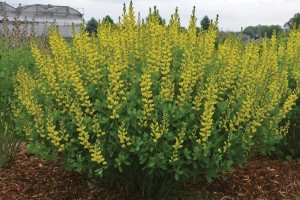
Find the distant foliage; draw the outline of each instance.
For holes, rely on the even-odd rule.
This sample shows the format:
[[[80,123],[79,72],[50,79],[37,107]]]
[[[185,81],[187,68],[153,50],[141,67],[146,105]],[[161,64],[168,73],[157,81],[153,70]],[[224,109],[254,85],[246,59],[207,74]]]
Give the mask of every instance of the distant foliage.
[[[265,37],[271,38],[274,31],[277,35],[283,32],[283,30],[281,26],[277,25],[269,25],[271,26],[263,25],[259,25],[257,26],[250,26],[246,27],[243,31],[243,33],[248,35],[252,38],[256,39]]]
[[[113,25],[115,25],[115,24],[112,18],[108,15],[107,16],[103,18],[102,23],[109,23]]]
[[[201,21],[201,28],[205,30],[208,30],[209,27],[211,22],[208,16],[206,14],[206,17],[205,15]]]
[[[292,19],[292,27],[291,28],[295,27],[298,28],[300,24],[300,13],[296,13]]]
[[[94,34],[92,33],[97,33],[97,30],[99,25],[98,21],[94,18],[92,18],[87,22],[86,26],[86,30],[89,34],[90,35]]]

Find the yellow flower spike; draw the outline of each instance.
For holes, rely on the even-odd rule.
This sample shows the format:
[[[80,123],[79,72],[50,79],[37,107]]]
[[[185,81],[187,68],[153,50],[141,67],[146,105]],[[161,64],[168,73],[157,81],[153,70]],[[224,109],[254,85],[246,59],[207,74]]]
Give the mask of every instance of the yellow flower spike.
[[[60,87],[63,88],[72,86],[77,95],[81,102],[81,106],[90,108],[92,105],[89,100],[90,99],[84,87],[84,83],[82,75],[80,73],[80,66],[77,65],[72,58],[70,49],[64,40],[60,35],[54,34],[55,35],[50,35],[50,45],[53,52],[54,56],[53,60],[56,65],[57,74],[58,78],[61,83]],[[59,97],[62,99],[69,105],[70,101],[68,94],[67,95],[63,95]],[[89,79],[91,79],[90,76]]]
[[[180,29],[180,21],[178,11],[178,7],[176,7],[175,12],[171,17],[168,27],[168,32],[170,36],[171,41],[174,46],[179,44],[180,43],[179,39]]]
[[[161,40],[163,40],[162,43],[163,46],[161,54],[162,54],[161,58],[161,62],[160,71],[162,75],[161,80],[161,86],[160,84],[161,89],[160,94],[161,98],[165,100],[167,102],[172,102],[174,97],[174,84],[172,78],[170,74],[170,62],[172,58],[171,49],[171,45],[166,36]]]
[[[270,128],[274,130],[276,128],[277,124],[279,124],[281,120],[285,119],[286,116],[288,112],[292,110],[293,105],[295,105],[298,98],[297,93],[296,95],[295,91],[290,95],[288,97],[279,111],[279,112],[276,117],[273,117],[273,120],[270,121]],[[281,128],[280,126],[279,129]]]
[[[200,119],[201,126],[200,131],[201,141],[204,142],[208,139],[207,138],[211,135],[211,130],[213,122],[212,118],[214,113],[215,108],[214,107],[217,102],[218,95],[217,97],[216,93],[218,92],[216,89],[216,84],[213,80],[208,86],[207,90],[205,91],[206,95],[206,100],[204,103],[204,111],[201,115],[201,121]]]
[[[86,130],[87,126],[83,124],[83,117],[85,114],[85,113],[81,111],[79,102],[76,102],[76,101],[72,103],[71,108],[72,111],[74,115],[75,121],[76,119],[76,124],[77,128],[76,129],[79,133],[78,138],[81,142],[79,143],[83,145],[85,149],[89,149],[90,148],[92,144],[89,142],[89,138],[90,138],[89,134]]]
[[[224,43],[219,46],[218,55],[218,60],[221,61],[217,64],[221,65],[219,75],[219,79],[220,79],[218,88],[220,95],[224,94],[226,91],[233,88],[234,84],[232,84],[236,79],[239,66],[240,57],[239,50],[239,40],[231,38],[228,38]]]
[[[95,133],[98,138],[105,135],[105,134],[104,130],[103,132],[100,126],[100,123],[96,117],[95,115],[93,118],[92,124],[93,131],[94,135]]]
[[[127,13],[126,7],[124,7],[124,9],[121,27],[121,32],[120,36],[121,42],[122,61],[126,66],[129,65],[134,65],[134,60],[130,59],[135,55],[137,45],[138,27],[136,22],[134,8],[132,3],[131,1]]]
[[[186,42],[184,45],[184,49],[185,51],[183,55],[184,57],[183,64],[182,62],[183,67],[180,75],[179,92],[177,104],[181,107],[192,102],[192,93],[199,79],[202,80],[204,69],[206,63],[199,60],[199,58],[205,57],[199,54],[200,51],[197,50],[199,41],[196,36],[196,26],[195,7],[194,7],[189,26],[187,34]],[[199,110],[199,106],[201,99],[199,96],[201,95],[198,89],[198,95],[196,95],[196,100],[193,104],[194,109]]]
[[[184,140],[186,129],[187,128],[185,124],[181,129],[180,133],[178,135],[175,139],[175,143],[176,144],[172,145],[173,149],[173,153],[169,161],[170,162],[172,163],[177,161],[178,159],[178,155],[179,151],[183,146]]]
[[[35,88],[38,84],[36,80],[27,72],[25,70],[23,67],[20,67],[15,77],[15,81],[17,84],[14,90],[14,92],[17,97],[24,106],[27,111],[34,119],[34,126],[36,130],[40,135],[41,137],[45,137],[44,122],[44,112],[42,109],[42,105],[38,104],[37,101],[34,96],[33,92]],[[29,131],[27,131],[27,135],[29,139],[32,139],[32,137],[28,135]]]
[[[63,150],[61,146],[62,144],[60,143],[63,138],[63,137],[59,132],[55,130],[56,128],[56,127],[53,122],[53,118],[49,116],[47,118],[47,127],[46,127],[48,134],[48,140],[50,140],[53,145],[61,151]]]
[[[98,164],[103,165],[107,165],[107,162],[106,162],[101,150],[100,144],[100,140],[97,139],[94,145],[90,145],[89,150],[90,153],[92,158],[90,159],[93,161],[97,163]]]
[[[107,88],[108,95],[107,97],[109,104],[108,103],[108,108],[112,110],[112,114],[110,117],[111,119],[115,119],[119,118],[118,112],[122,105],[122,101],[126,101],[126,96],[127,92],[125,92],[126,89],[124,85],[124,81],[121,78],[121,72],[126,69],[127,66],[123,64],[122,58],[121,55],[122,53],[120,41],[117,38],[113,40],[114,55],[114,59],[115,58],[109,67],[110,74],[108,75],[109,83],[109,88]]]
[[[259,66],[259,44],[253,43],[251,43],[246,45],[245,52],[241,59],[242,64],[238,67],[237,72],[238,70],[239,78],[235,81],[237,82],[237,86],[229,97],[233,102],[234,100],[235,99],[240,98],[241,94],[246,94],[253,95],[253,94],[255,87],[257,76],[257,71],[256,67]]]
[[[143,124],[147,126],[147,121],[151,114],[154,109],[154,105],[153,103],[151,85],[152,85],[151,76],[149,72],[150,71],[145,70],[145,71],[141,78],[141,82],[140,84],[142,97],[143,105]]]
[[[75,54],[79,62],[81,67],[86,70],[84,76],[85,74],[85,79],[84,77],[85,82],[90,83],[98,83],[101,77],[100,70],[101,72],[101,68],[99,68],[99,63],[100,63],[98,54],[97,50],[97,46],[94,40],[95,40],[94,37],[91,37],[87,35],[89,34],[85,32],[81,32],[80,36],[76,35],[73,36]]]
[[[244,100],[240,109],[234,117],[233,122],[229,123],[229,127],[230,127],[232,132],[236,131],[236,128],[234,127],[239,127],[240,125],[240,124],[248,122],[251,118],[251,111],[253,108],[253,104],[255,100],[253,97],[249,96],[247,96],[247,99],[245,101]]]
[[[125,127],[127,125],[123,122],[122,122],[118,129],[118,137],[122,148],[124,148],[131,145],[130,138],[129,136],[128,138],[128,133]]]
[[[155,144],[158,140],[159,139],[160,139],[163,133],[162,132],[160,129],[160,127],[157,121],[154,119],[155,120],[151,123],[150,127],[151,131],[151,135],[153,139],[153,140]]]

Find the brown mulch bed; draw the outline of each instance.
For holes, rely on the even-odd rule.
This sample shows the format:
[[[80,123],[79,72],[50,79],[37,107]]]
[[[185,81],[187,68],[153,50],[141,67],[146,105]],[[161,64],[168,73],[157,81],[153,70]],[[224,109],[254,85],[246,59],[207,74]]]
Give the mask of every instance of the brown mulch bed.
[[[207,188],[211,194],[215,193],[217,195],[213,198],[226,200],[235,199],[249,199],[272,200],[295,199],[300,200],[300,159],[289,161],[285,161],[273,158],[260,157],[260,158],[251,159],[245,166],[239,168],[233,173],[227,173],[227,181],[216,181]]]
[[[75,172],[69,172],[60,168],[58,162],[50,162],[46,163],[36,158],[32,155],[26,152],[25,148],[21,148],[20,152],[17,154],[15,162],[8,166],[0,169],[0,200],[13,200],[17,199],[24,200],[39,199],[48,200],[89,199],[141,199],[137,197],[126,196],[124,191],[120,191],[109,187],[99,181],[87,179],[85,176]],[[200,194],[208,199],[221,199],[225,200],[234,199],[292,199],[299,199],[300,195],[300,159],[291,161],[285,161],[264,157],[250,160],[246,165],[238,169],[233,173],[228,173],[226,181],[215,180],[212,184],[203,187],[203,184],[195,185],[189,189],[195,194]],[[193,199],[198,197],[181,196],[179,199]]]

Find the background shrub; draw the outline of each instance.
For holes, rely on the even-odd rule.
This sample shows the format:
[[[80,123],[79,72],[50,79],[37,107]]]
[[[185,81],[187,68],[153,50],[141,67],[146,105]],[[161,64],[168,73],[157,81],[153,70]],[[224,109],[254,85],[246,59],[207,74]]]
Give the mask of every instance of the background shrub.
[[[289,159],[295,158],[300,156],[300,122],[299,118],[300,114],[300,100],[298,99],[295,105],[285,121],[285,122],[289,123],[288,133],[287,134],[280,143],[276,146],[275,151],[275,155]],[[299,67],[300,55],[300,47],[298,46],[300,37],[296,29],[290,32],[288,38],[282,38],[287,45],[287,52],[283,60],[288,65],[290,70],[289,77],[289,86],[291,89],[295,89],[299,91],[300,81],[300,76],[299,72],[300,66]],[[282,40],[279,41],[282,42]]]
[[[275,150],[275,154],[278,156],[285,158],[289,160],[293,158],[296,158],[300,156],[300,123],[299,125],[300,119],[300,102],[298,98],[296,105],[291,112],[288,118],[289,120],[289,126],[288,133],[276,147]]]
[[[6,14],[4,10],[2,22],[4,32],[2,34],[0,31],[0,167],[7,165],[11,161],[12,161],[18,149],[19,137],[15,130],[15,126],[13,118],[12,109],[14,98],[13,78],[18,69],[19,65],[24,65],[28,70],[32,69],[34,65],[34,61],[29,48],[28,38],[24,34],[24,30],[20,30],[19,23],[16,17],[14,24],[13,31],[10,32],[8,28],[8,20]]]

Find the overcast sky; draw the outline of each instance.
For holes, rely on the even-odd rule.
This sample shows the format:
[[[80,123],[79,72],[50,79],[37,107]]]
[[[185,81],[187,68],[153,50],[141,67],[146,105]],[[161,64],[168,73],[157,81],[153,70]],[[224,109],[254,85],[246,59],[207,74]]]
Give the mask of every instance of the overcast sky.
[[[201,19],[206,15],[214,19],[218,13],[219,15],[219,28],[224,31],[229,30],[239,31],[243,27],[260,25],[279,25],[283,26],[295,13],[300,12],[300,0],[133,0],[135,12],[140,12],[143,18],[147,16],[149,7],[157,6],[162,17],[168,20],[178,5],[182,25],[187,26],[193,6],[196,6],[196,13],[198,20],[198,26],[200,26]],[[84,13],[85,20],[89,20],[92,16],[97,19],[101,19],[107,15],[110,15],[115,22],[122,13],[123,2],[129,5],[130,0],[75,0],[71,1],[67,0],[39,0],[38,3],[43,4],[64,5],[72,7]],[[28,5],[37,3],[37,0],[6,0],[7,3],[16,7],[20,3],[23,5]]]

